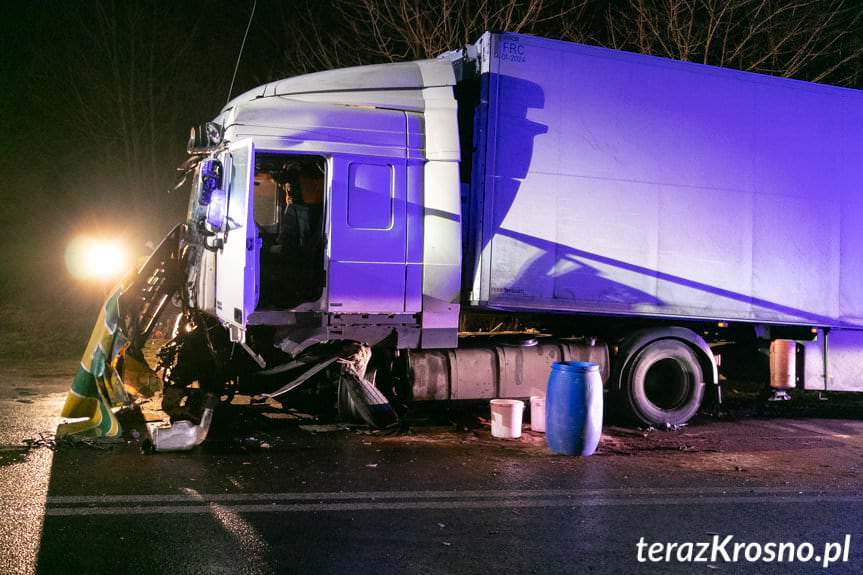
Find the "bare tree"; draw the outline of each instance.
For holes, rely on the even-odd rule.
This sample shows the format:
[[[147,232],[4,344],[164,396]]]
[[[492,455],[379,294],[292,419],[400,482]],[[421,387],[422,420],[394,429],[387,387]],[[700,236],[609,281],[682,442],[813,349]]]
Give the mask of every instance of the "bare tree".
[[[606,44],[612,47],[683,60],[736,68],[749,71],[842,84],[852,84],[858,81],[859,67],[853,65],[863,57],[863,47],[854,41],[862,31],[863,10],[858,2],[842,0],[629,0],[618,4],[609,4],[606,10]],[[566,36],[577,37],[581,33],[576,23],[572,23]]]
[[[550,0],[442,0],[438,2],[426,2],[418,0],[335,0],[323,9],[319,3],[309,2],[300,8],[290,3],[291,13],[282,12],[281,22],[287,41],[284,46],[285,60],[291,62],[299,73],[358,64],[430,58],[472,42],[485,30],[495,30],[559,35],[561,19],[578,15],[588,0],[565,2]],[[330,25],[320,25],[325,20]],[[327,16],[321,14],[325,9]]]
[[[56,110],[57,136],[73,151],[66,162],[74,162],[75,169],[63,171],[66,175],[56,192],[65,191],[80,201],[93,201],[98,197],[118,203],[123,202],[134,211],[150,213],[164,201],[173,175],[167,166],[178,161],[178,152],[182,150],[183,136],[176,128],[178,117],[189,103],[184,101],[190,75],[194,29],[186,30],[183,14],[174,4],[153,1],[131,2],[110,0],[74,6],[63,13],[66,26],[53,41],[61,46],[46,52],[45,69],[55,76],[55,89],[61,89],[61,94],[49,94],[45,109]]]
[[[297,73],[365,63],[396,61],[432,57],[475,40],[484,30],[524,32],[654,55],[783,76],[850,85],[860,82],[860,63],[863,58],[863,6],[855,0],[616,0],[443,0],[433,3],[416,0],[335,0],[330,3],[290,2],[282,13],[280,30],[286,37],[282,50],[291,69],[282,68],[283,72]]]

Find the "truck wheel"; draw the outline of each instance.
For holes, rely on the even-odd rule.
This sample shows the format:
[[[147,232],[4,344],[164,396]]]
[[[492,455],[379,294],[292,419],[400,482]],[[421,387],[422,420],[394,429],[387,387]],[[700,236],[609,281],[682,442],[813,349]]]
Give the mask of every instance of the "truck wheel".
[[[704,385],[701,367],[694,351],[685,343],[672,339],[660,339],[647,344],[628,362],[622,380],[623,392],[630,411],[640,421],[648,425],[663,427],[683,424],[696,414],[701,404],[704,392]]]

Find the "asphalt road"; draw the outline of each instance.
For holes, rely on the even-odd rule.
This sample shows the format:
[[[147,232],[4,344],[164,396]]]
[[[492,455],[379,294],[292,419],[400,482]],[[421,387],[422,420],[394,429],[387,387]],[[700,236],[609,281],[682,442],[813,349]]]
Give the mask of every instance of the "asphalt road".
[[[863,422],[855,418],[859,404],[836,398],[817,406],[702,418],[676,433],[608,427],[598,454],[587,459],[550,455],[539,434],[526,433],[522,441],[494,441],[483,425],[465,430],[418,421],[410,434],[379,436],[352,430],[309,432],[268,406],[233,406],[218,413],[212,439],[192,453],[143,455],[136,438],[112,447],[71,446],[26,448],[26,441],[54,431],[74,363],[13,368],[0,391],[0,496],[3,502],[0,526],[0,565],[3,573],[424,573],[858,573],[863,571],[863,480]],[[829,541],[838,560],[826,569],[814,561],[745,563],[743,550],[737,563],[717,557],[697,563],[669,562],[638,562],[638,543],[723,541],[730,534],[734,542],[813,544],[813,556],[822,556]],[[140,415],[123,416],[128,431],[141,426]],[[851,535],[845,563],[841,554],[846,535]]]

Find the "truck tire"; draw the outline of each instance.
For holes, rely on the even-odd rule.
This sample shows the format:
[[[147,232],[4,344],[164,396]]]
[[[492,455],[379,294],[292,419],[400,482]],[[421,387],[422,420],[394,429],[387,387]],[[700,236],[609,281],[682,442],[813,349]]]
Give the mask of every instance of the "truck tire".
[[[704,392],[703,374],[698,358],[692,348],[684,342],[673,339],[661,339],[650,342],[626,362],[622,380],[622,391],[629,410],[633,416],[643,423],[658,427],[665,427],[685,424],[700,408]]]

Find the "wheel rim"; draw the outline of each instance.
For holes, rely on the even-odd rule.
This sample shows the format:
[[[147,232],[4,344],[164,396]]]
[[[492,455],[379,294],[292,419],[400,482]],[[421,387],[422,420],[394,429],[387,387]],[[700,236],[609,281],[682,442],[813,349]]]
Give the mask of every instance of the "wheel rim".
[[[683,405],[686,401],[691,388],[691,376],[682,364],[674,358],[663,358],[652,364],[646,372],[644,382],[644,391],[647,399],[657,407],[664,410],[673,410]]]

